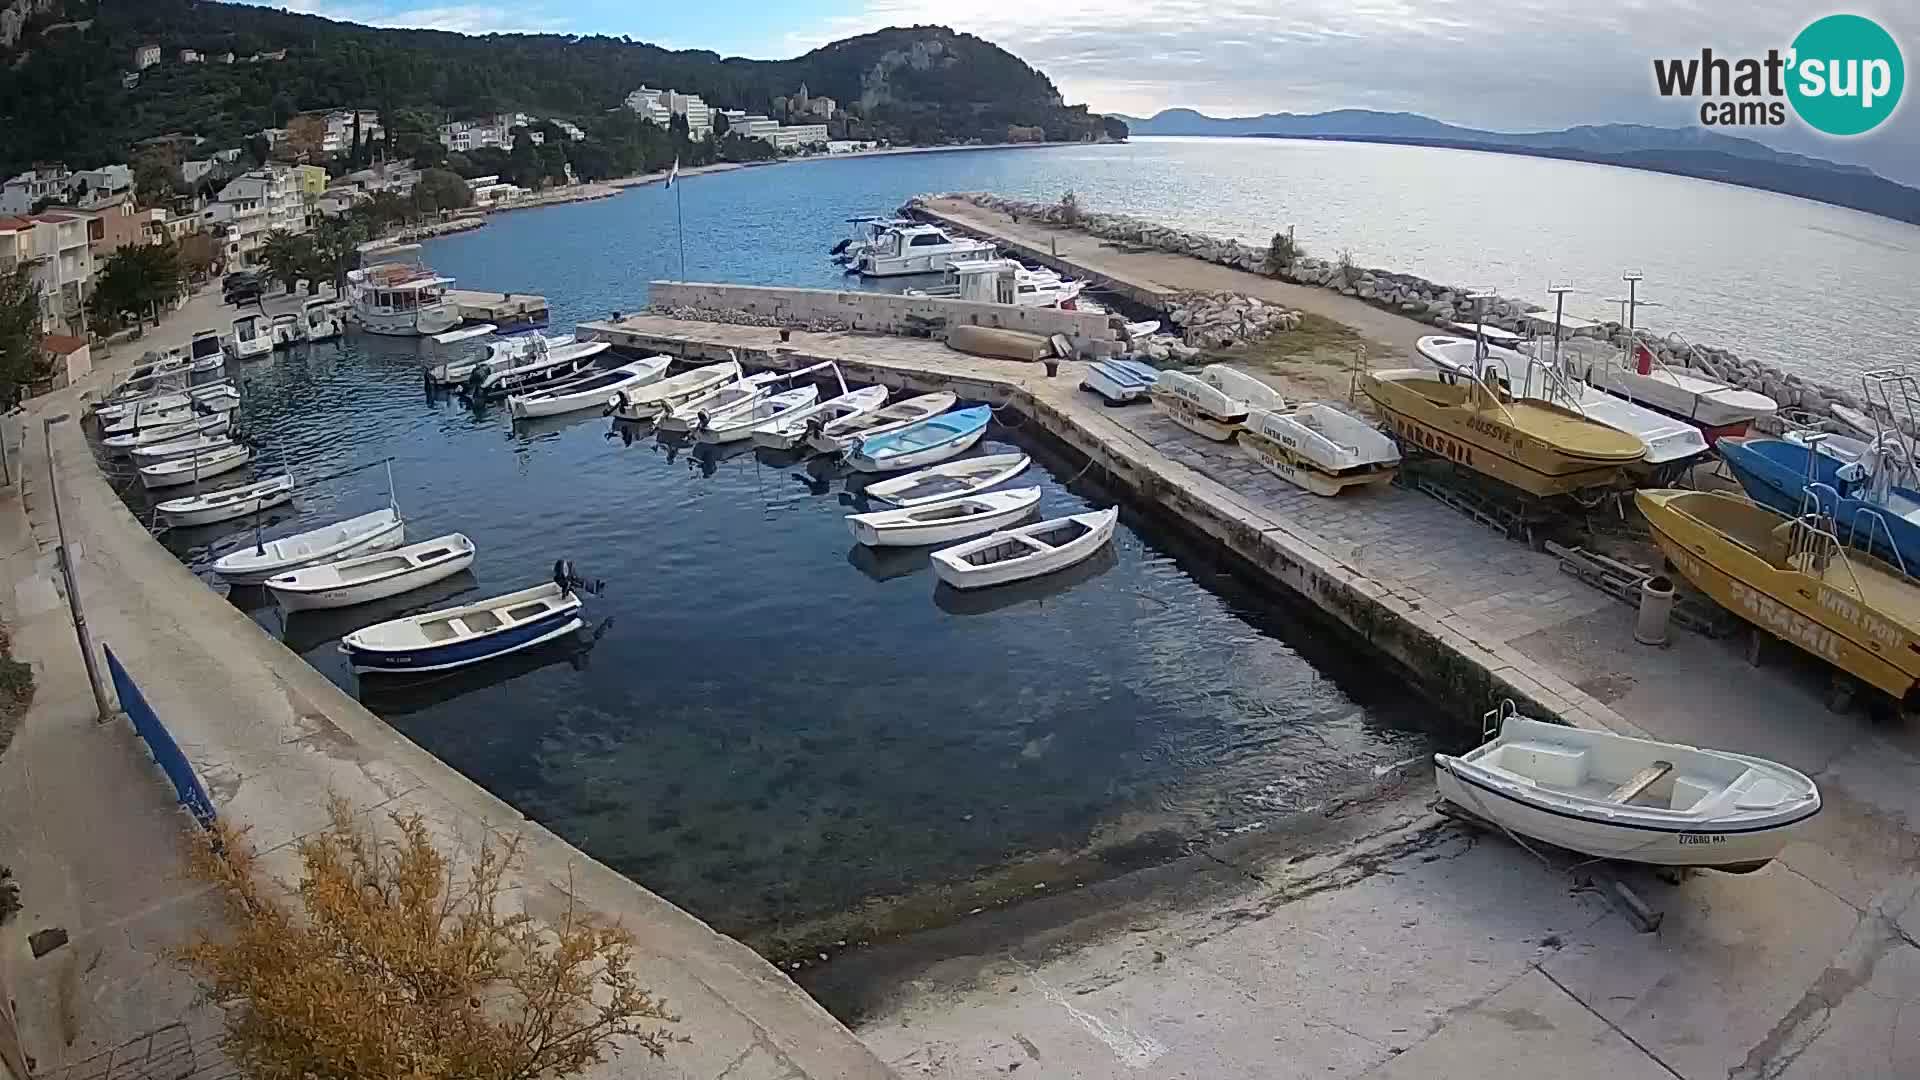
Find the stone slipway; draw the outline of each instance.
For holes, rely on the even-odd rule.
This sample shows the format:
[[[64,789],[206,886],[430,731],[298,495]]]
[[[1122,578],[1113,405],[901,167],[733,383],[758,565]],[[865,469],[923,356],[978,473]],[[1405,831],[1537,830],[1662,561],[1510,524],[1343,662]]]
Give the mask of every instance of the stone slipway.
[[[1078,387],[1085,366],[1068,361],[1051,380],[1039,365],[968,357],[931,340],[844,333],[794,333],[784,345],[774,329],[639,316],[581,324],[579,333],[635,354],[665,353],[700,362],[724,361],[731,350],[750,365],[787,368],[837,360],[848,378],[919,392],[948,389],[965,398],[1009,406],[1051,435],[1085,455],[1138,497],[1209,536],[1394,659],[1465,727],[1477,731],[1481,713],[1509,697],[1537,715],[1629,732],[1635,726],[1557,671],[1512,646],[1513,639],[1614,604],[1557,571],[1557,561],[1502,540],[1425,496],[1394,488],[1323,500],[1273,477],[1231,448],[1207,442],[1165,421],[1147,405],[1112,410]]]
[[[832,1016],[758,955],[570,846],[396,732],[222,599],[149,536],[103,479],[80,432],[72,421],[54,427],[53,451],[83,599],[95,639],[114,648],[204,778],[225,820],[244,828],[282,876],[294,871],[291,843],[325,824],[330,797],[344,796],[362,809],[421,814],[455,854],[470,854],[485,837],[523,836],[526,858],[513,895],[536,916],[553,917],[571,891],[585,907],[633,930],[643,979],[684,1018],[676,1030],[692,1039],[659,1064],[627,1053],[591,1075],[721,1078],[885,1078],[892,1074]],[[52,532],[38,417],[74,409],[70,391],[35,402],[26,419],[27,504],[39,544],[21,543],[7,562],[13,581],[8,620],[31,631],[23,650],[38,660],[66,648],[66,662],[39,664],[42,700],[0,771],[11,819],[0,840],[33,868],[25,930],[33,928],[33,906],[64,890],[76,897],[60,920],[74,934],[73,944],[34,962],[9,926],[5,942],[24,1035],[45,1069],[182,1019],[206,1041],[217,1027],[217,1012],[192,1002],[192,984],[159,953],[208,921],[171,853],[189,820],[175,812],[158,768],[145,763],[124,722],[95,728],[63,608],[54,592],[44,551]],[[175,329],[181,338],[220,313],[202,297]],[[138,353],[125,349],[112,366],[124,368]],[[18,518],[17,501],[0,509]]]

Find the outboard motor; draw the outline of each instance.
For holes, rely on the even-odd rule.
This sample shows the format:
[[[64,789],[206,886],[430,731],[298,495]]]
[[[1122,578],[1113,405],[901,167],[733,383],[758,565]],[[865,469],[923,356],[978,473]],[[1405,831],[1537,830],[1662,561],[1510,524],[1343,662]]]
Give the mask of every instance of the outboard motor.
[[[830,251],[830,255],[837,256],[843,254],[852,243],[851,238],[842,238]]]
[[[609,401],[602,415],[614,415],[624,412],[628,404],[628,399],[624,390],[620,390]]]

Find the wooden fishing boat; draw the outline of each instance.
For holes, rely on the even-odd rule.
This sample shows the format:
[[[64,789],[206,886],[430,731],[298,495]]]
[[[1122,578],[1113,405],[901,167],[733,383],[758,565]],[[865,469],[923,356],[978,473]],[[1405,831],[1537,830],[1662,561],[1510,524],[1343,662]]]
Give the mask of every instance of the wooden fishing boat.
[[[212,566],[221,578],[235,584],[254,584],[288,571],[348,557],[387,550],[405,542],[405,523],[398,510],[390,506],[372,512],[278,539],[251,544],[221,556]]]
[[[239,518],[291,501],[295,485],[290,474],[283,473],[255,483],[158,502],[156,508],[170,525],[180,527],[205,525]]]
[[[1570,410],[1542,401],[1514,398],[1474,378],[1440,375],[1416,368],[1370,371],[1362,377],[1362,389],[1388,417],[1401,443],[1439,456],[1532,495],[1549,496],[1624,484],[1627,468],[1642,459],[1647,449],[1639,438],[1592,421]]]
[[[217,436],[224,435],[230,430],[230,413],[217,413],[172,424],[149,427],[138,432],[114,436],[103,440],[103,446],[116,456],[129,456],[135,449],[178,440],[194,435]]]
[[[231,445],[205,452],[164,461],[140,468],[138,474],[144,487],[149,490],[189,484],[244,467],[252,460],[253,451],[245,445]]]
[[[754,429],[751,436],[755,445],[778,450],[792,449],[803,441],[808,433],[836,420],[866,416],[881,408],[886,402],[889,392],[885,386],[874,386],[844,393],[836,397],[793,412]]]
[[[1465,756],[1434,755],[1439,795],[1472,814],[1519,834],[1589,856],[1655,865],[1749,872],[1765,867],[1822,807],[1818,789],[1810,778],[1786,766],[1750,756],[1537,721],[1516,714],[1510,701],[1501,709],[1498,734]]]
[[[472,567],[477,548],[465,534],[453,533],[399,548],[306,567],[270,577],[263,583],[280,608],[287,612],[340,608],[385,599],[427,586]]]
[[[1736,494],[1644,489],[1635,498],[1666,558],[1680,575],[1729,611],[1905,704],[1913,701],[1920,676],[1920,587],[1892,566],[1841,545],[1823,516],[1791,518]]]
[[[1332,497],[1349,488],[1389,482],[1397,471],[1401,455],[1393,441],[1362,420],[1326,403],[1308,402],[1283,410],[1255,410],[1239,434],[1241,448],[1259,464],[1286,480],[1322,496]]]
[[[703,414],[692,429],[695,439],[702,444],[723,444],[743,441],[751,438],[755,430],[764,425],[809,408],[819,399],[819,387],[812,385],[790,389],[741,404],[720,414]]]
[[[582,375],[539,390],[508,396],[509,413],[517,419],[557,415],[600,406],[615,394],[639,388],[660,379],[672,362],[667,356],[655,356],[602,371]]]
[[[870,413],[844,416],[821,424],[807,436],[808,446],[822,453],[837,453],[846,449],[859,438],[889,433],[947,411],[957,403],[957,397],[949,391],[916,396],[887,406]]]
[[[970,449],[984,434],[991,417],[991,409],[985,405],[946,413],[884,434],[863,436],[849,452],[847,461],[859,472],[879,472],[915,468],[948,460]]]
[[[987,536],[933,552],[932,565],[937,579],[957,589],[975,589],[1010,583],[1065,569],[1092,556],[1110,541],[1117,519],[1117,508],[1049,520]]]
[[[94,414],[100,422],[104,433],[107,427],[141,413],[184,409],[198,402],[211,411],[231,410],[239,404],[239,392],[229,383],[222,381],[178,390],[160,391],[97,407]],[[130,429],[120,428],[115,433]]]
[[[1031,463],[1030,457],[1023,453],[1013,452],[949,462],[867,485],[861,491],[864,496],[904,507],[920,506],[986,490],[1009,480],[1023,472]]]
[[[222,392],[198,398],[189,393],[187,401],[178,404],[144,405],[101,425],[101,433],[110,446],[114,438],[137,433],[150,428],[182,424],[197,418],[230,413],[238,405],[238,393],[230,387],[221,387]]]
[[[703,417],[709,418],[756,401],[772,393],[772,386],[787,377],[779,372],[763,372],[715,386],[704,393],[689,398],[657,416],[656,427],[665,432],[690,432]]]
[[[1137,400],[1150,392],[1160,372],[1149,364],[1130,360],[1110,359],[1095,362],[1089,365],[1081,387],[1097,394],[1112,404],[1124,404]]]
[[[664,411],[668,411],[689,400],[702,396],[743,377],[738,362],[729,361],[704,366],[635,388],[622,389],[609,396],[606,412],[617,419],[629,421],[646,421],[655,419]]]
[[[953,543],[1019,523],[1033,511],[1042,496],[1040,487],[1025,487],[996,492],[984,492],[927,504],[847,516],[846,520],[856,542],[873,547],[903,547]]]
[[[183,436],[131,448],[130,455],[137,465],[145,465],[174,458],[213,451],[233,444],[231,439],[222,434],[189,433]]]
[[[339,646],[358,673],[404,673],[448,670],[515,653],[579,630],[582,602],[574,592],[552,581],[534,587],[471,604],[388,621],[347,634]]]

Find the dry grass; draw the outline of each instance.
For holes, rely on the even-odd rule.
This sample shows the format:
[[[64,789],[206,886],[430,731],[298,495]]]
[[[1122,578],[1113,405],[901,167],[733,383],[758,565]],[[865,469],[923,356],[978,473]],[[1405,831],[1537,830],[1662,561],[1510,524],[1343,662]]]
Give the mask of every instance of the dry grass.
[[[1349,326],[1320,315],[1304,312],[1298,329],[1273,335],[1256,342],[1203,352],[1195,364],[1226,363],[1260,376],[1289,396],[1309,400],[1345,400],[1348,395],[1357,351],[1366,341]]]

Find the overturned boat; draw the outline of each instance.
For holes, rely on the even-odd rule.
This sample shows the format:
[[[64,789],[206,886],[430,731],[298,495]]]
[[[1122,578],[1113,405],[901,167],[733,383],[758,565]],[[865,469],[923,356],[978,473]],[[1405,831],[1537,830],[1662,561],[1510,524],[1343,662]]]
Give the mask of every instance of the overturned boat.
[[[1400,451],[1392,440],[1362,420],[1330,405],[1312,402],[1275,410],[1258,410],[1249,417],[1239,434],[1240,445],[1251,458],[1278,476],[1319,495],[1332,497],[1349,488],[1390,482],[1398,470]]]

